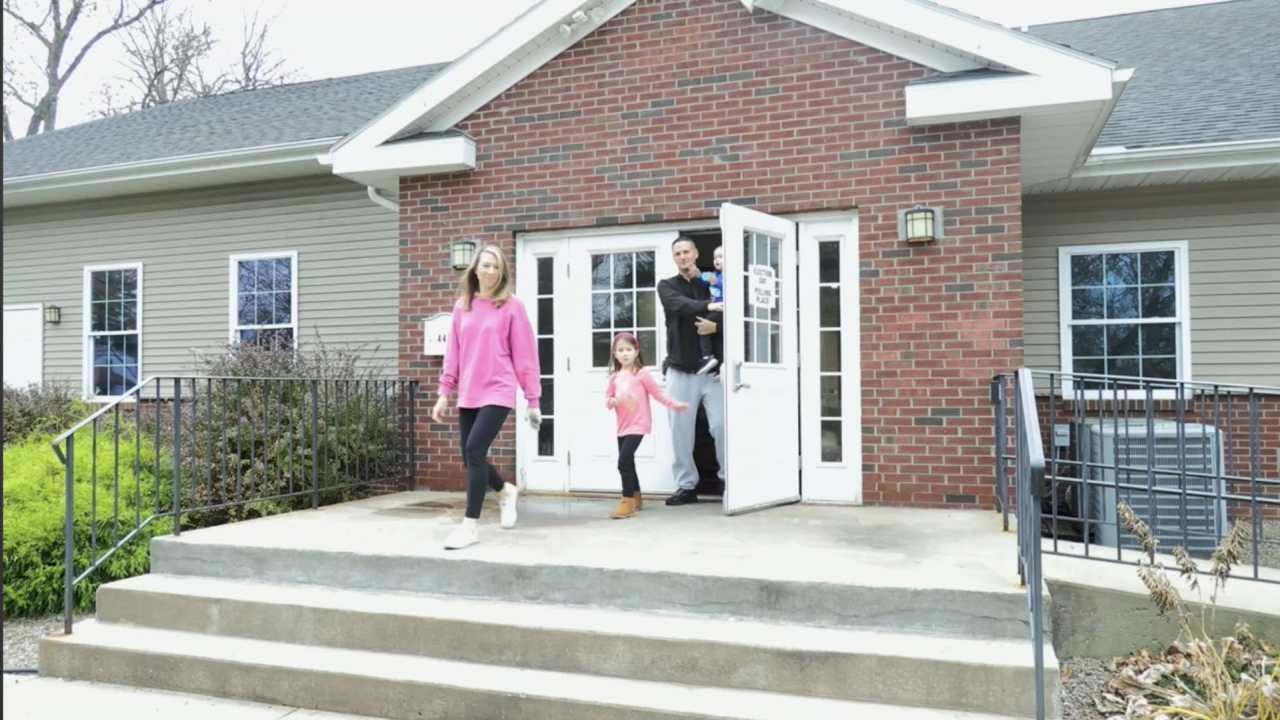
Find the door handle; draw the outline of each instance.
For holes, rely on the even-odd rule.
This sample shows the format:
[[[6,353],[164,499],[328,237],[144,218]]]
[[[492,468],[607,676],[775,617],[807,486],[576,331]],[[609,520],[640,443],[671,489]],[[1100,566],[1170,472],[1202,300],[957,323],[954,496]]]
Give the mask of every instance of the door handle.
[[[750,385],[741,382],[741,377],[742,361],[735,361],[733,365],[733,391],[737,392],[743,389],[751,389]]]

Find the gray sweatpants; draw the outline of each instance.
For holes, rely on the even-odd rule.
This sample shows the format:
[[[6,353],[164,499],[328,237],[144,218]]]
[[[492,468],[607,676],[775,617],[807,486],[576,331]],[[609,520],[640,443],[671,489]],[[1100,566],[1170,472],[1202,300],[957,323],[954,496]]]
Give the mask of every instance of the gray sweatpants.
[[[697,406],[701,403],[705,410],[710,432],[715,442],[717,459],[720,467],[719,478],[723,482],[725,478],[724,409],[723,385],[710,375],[697,375],[670,368],[666,376],[666,390],[672,398],[689,404],[690,408],[687,412],[669,412],[673,449],[673,475],[679,489],[693,490],[699,482],[699,476],[693,456],[696,437]]]

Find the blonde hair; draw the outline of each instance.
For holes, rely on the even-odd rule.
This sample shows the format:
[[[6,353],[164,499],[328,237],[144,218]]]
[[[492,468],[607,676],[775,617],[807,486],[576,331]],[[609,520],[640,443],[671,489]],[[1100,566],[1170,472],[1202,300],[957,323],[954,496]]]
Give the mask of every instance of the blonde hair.
[[[462,309],[467,311],[471,309],[472,301],[479,291],[479,282],[477,274],[477,268],[483,256],[488,253],[495,257],[499,267],[500,277],[492,295],[490,299],[496,307],[501,307],[512,294],[512,286],[510,270],[507,260],[501,249],[494,245],[485,245],[476,252],[470,265],[462,276],[460,283],[460,302]]]

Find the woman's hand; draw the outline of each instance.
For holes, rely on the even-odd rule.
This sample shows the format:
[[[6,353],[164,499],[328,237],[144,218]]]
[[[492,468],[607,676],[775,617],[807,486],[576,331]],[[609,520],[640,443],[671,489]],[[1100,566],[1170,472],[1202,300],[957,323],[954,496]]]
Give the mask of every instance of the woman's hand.
[[[447,396],[441,395],[435,404],[432,411],[432,418],[434,422],[439,423],[445,422],[444,417],[449,408],[449,400]]]
[[[530,425],[535,431],[539,429],[541,424],[542,418],[540,410],[541,409],[529,408],[526,414],[526,418]]]

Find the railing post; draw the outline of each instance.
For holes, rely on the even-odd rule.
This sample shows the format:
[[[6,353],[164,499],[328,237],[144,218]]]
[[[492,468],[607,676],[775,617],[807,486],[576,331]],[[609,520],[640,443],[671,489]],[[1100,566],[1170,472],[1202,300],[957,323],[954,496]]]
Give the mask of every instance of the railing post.
[[[73,527],[74,469],[74,433],[66,437],[65,468],[65,507],[64,530],[64,632],[68,635],[72,633],[73,615],[75,603],[74,590],[75,573],[74,568]],[[91,517],[90,522],[95,520]]]
[[[1002,514],[1003,530],[1007,532],[1009,528],[1009,516],[1007,482],[1007,473],[1005,461],[1005,452],[1007,443],[1006,432],[1006,418],[1005,385],[1003,376],[997,375],[991,379],[990,397],[995,409],[995,477],[998,500]]]
[[[311,396],[312,402],[311,429],[312,491],[312,510],[318,508],[318,431],[318,380],[312,379],[311,384]]]
[[[173,467],[172,494],[173,534],[178,537],[181,533],[180,523],[181,493],[181,420],[182,394],[182,378],[174,378],[173,407]]]
[[[416,420],[415,411],[418,380],[413,380],[409,382],[408,395],[408,423],[409,427],[408,440],[408,461],[409,465],[407,486],[410,491],[416,490]]]

